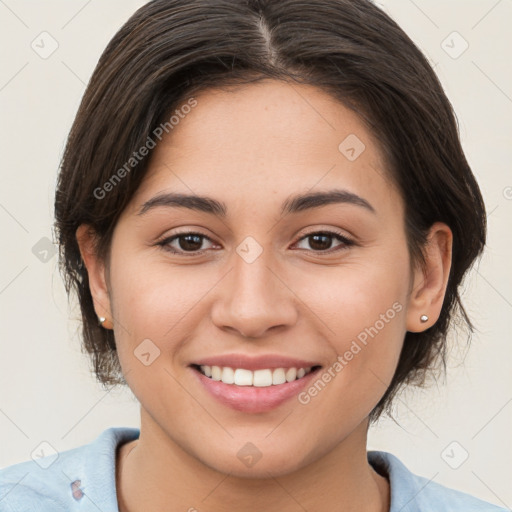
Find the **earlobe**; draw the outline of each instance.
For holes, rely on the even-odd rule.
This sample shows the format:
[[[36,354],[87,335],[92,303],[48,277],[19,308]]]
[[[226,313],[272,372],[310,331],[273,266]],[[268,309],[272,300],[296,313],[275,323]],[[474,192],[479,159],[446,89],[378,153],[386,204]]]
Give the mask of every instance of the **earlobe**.
[[[104,262],[97,256],[96,247],[96,238],[94,230],[88,225],[83,224],[78,227],[76,233],[76,237],[79,247],[82,259],[88,273],[90,291],[93,299],[95,310],[99,320],[99,324],[106,328],[113,328],[112,321],[110,298],[107,285]]]
[[[412,288],[410,295],[407,316],[407,330],[411,332],[421,332],[434,325],[440,315],[446,291],[451,265],[453,236],[449,227],[444,223],[438,222],[432,225],[427,238],[427,243],[423,250],[425,262],[424,266],[419,266],[414,270]]]

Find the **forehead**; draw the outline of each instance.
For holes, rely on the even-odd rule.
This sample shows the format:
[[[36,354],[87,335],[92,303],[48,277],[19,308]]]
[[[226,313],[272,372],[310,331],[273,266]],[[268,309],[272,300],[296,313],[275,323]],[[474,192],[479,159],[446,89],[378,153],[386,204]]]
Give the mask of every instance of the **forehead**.
[[[378,200],[397,193],[386,170],[378,142],[358,115],[325,92],[313,86],[292,84],[271,80],[248,85],[233,87],[228,90],[206,90],[194,96],[197,105],[186,114],[165,134],[152,153],[150,166],[132,203],[135,208],[157,192],[172,191],[222,197],[223,201],[241,204],[256,203],[262,207],[274,196],[317,189],[344,188],[359,195],[368,194]]]

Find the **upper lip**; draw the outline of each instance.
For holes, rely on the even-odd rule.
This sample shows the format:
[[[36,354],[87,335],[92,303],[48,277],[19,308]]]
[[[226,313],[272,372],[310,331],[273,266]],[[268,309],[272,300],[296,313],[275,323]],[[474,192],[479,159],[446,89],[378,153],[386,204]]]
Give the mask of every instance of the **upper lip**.
[[[240,368],[251,370],[286,368],[308,368],[321,365],[317,362],[304,360],[286,356],[269,354],[258,356],[250,356],[243,354],[227,354],[203,358],[192,363],[192,364],[200,366],[206,365],[223,367]]]

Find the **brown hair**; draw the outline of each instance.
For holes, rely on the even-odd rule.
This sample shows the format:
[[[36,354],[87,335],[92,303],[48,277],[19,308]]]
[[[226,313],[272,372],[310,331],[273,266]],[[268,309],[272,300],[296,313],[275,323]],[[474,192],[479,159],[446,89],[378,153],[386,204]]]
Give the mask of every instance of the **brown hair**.
[[[132,156],[183,101],[201,90],[250,83],[270,78],[317,86],[359,113],[376,137],[388,162],[389,172],[404,198],[406,210],[406,230],[412,262],[421,264],[427,229],[436,221],[445,222],[453,231],[453,259],[448,285],[440,317],[434,325],[422,333],[407,333],[393,381],[369,417],[374,422],[388,407],[402,384],[424,384],[426,374],[445,361],[446,335],[453,316],[458,312],[469,333],[473,329],[460,301],[458,289],[463,277],[485,244],[486,218],[482,196],[461,147],[454,112],[435,74],[422,53],[393,20],[368,0],[154,0],[141,7],[113,37],[100,59],[85,92],[65,148],[55,198],[56,233],[60,249],[60,266],[68,294],[73,287],[78,296],[83,322],[83,349],[90,355],[97,378],[104,385],[125,384],[117,355],[113,331],[102,328],[98,323],[89,287],[88,274],[82,262],[75,234],[80,224],[89,224],[97,236],[98,255],[107,261],[112,234],[118,218],[145,176],[151,154],[131,166],[102,198],[97,191],[125,166]]]

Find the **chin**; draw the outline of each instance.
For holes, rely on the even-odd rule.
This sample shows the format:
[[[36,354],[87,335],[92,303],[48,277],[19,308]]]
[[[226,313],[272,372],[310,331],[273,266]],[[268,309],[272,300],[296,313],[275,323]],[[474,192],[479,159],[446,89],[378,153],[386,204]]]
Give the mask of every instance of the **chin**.
[[[295,458],[291,458],[289,452],[266,454],[258,450],[250,443],[248,443],[235,453],[234,458],[231,453],[212,458],[212,452],[208,453],[208,458],[201,461],[210,468],[223,474],[228,474],[232,477],[248,479],[265,479],[283,476],[300,469],[308,463],[302,457],[301,459],[295,449]]]

